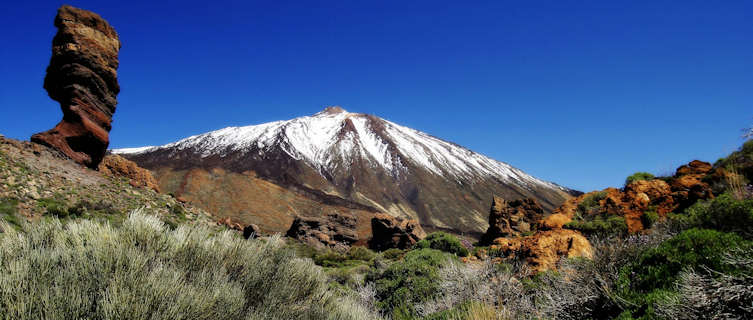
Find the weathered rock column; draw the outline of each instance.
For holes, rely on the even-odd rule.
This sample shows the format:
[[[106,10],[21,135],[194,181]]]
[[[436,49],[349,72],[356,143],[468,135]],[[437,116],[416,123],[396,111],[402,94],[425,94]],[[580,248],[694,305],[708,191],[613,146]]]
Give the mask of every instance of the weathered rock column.
[[[44,82],[44,87],[52,99],[60,103],[64,118],[53,129],[32,135],[31,141],[52,147],[62,152],[74,160],[91,168],[96,168],[103,158],[109,144],[112,116],[115,111],[117,103],[116,96],[120,90],[117,79],[118,55],[121,44],[116,31],[96,13],[65,5],[59,8],[54,24],[59,29],[53,40],[52,55]]]

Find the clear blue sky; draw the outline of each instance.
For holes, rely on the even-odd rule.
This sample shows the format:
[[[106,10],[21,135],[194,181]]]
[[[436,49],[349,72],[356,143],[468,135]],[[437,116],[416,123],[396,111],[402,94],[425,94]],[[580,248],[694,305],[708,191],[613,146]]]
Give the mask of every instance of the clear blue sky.
[[[640,171],[666,173],[694,158],[713,161],[741,145],[741,128],[753,126],[753,1],[431,1],[180,1],[157,3],[150,1],[73,1],[67,3],[99,13],[117,29],[122,41],[119,76],[122,88],[111,134],[111,148],[165,144],[187,136],[233,125],[248,125],[312,114],[329,105],[341,105],[349,111],[369,113],[433,134],[522,169],[538,177],[585,191],[621,184],[629,173]],[[19,140],[52,127],[62,117],[57,103],[48,98],[42,86],[54,33],[53,20],[59,1],[18,1],[5,6],[0,25],[0,133]]]

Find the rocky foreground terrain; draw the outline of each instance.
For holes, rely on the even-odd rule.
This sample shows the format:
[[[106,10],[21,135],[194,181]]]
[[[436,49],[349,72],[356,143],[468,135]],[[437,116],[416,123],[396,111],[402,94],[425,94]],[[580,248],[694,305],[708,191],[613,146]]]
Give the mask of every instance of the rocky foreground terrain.
[[[116,222],[122,221],[128,212],[140,208],[146,208],[159,215],[174,225],[185,222],[198,222],[206,224],[214,224],[211,214],[201,209],[177,201],[173,196],[158,193],[154,189],[143,186],[149,180],[142,180],[143,176],[136,175],[132,177],[105,173],[82,166],[57,150],[42,145],[0,137],[0,200],[4,205],[4,217],[21,224],[23,220],[37,221],[46,216],[69,217],[85,217]]]

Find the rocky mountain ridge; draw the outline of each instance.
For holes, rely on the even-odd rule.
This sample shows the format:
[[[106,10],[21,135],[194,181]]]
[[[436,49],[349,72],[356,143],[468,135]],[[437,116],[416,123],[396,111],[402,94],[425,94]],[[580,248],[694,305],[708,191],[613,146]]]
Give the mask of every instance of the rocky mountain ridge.
[[[348,112],[339,107],[329,107],[315,115],[245,127],[231,127],[187,138],[164,146],[112,150],[154,172],[164,190],[201,203],[206,201],[186,192],[180,187],[192,183],[191,172],[220,172],[224,176],[250,175],[317,200],[326,197],[338,200],[341,205],[372,208],[376,212],[385,212],[398,217],[418,219],[425,228],[449,230],[480,235],[487,227],[486,205],[494,194],[504,198],[532,197],[537,199],[548,212],[570,197],[569,189],[533,177],[505,163],[494,160],[452,143],[371,115]],[[254,212],[253,205],[236,209]]]

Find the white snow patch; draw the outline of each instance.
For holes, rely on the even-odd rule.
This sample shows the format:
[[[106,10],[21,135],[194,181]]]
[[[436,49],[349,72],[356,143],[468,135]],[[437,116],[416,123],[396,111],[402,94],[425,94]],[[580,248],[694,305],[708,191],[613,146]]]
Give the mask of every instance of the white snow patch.
[[[334,169],[338,163],[349,169],[352,162],[360,156],[375,168],[382,168],[396,178],[408,170],[402,163],[411,162],[435,174],[456,180],[473,180],[492,177],[530,189],[535,185],[566,190],[555,184],[537,179],[507,164],[487,157],[425,133],[384,120],[338,109],[335,113],[324,111],[314,115],[256,125],[240,127],[230,127],[190,137],[159,147],[150,147],[115,149],[112,153],[131,154],[167,149],[175,151],[193,149],[204,157],[215,155],[223,156],[231,152],[248,152],[255,148],[262,152],[280,148],[292,157],[303,161],[320,172]],[[370,127],[370,121],[378,121],[388,142]],[[355,130],[342,131],[346,125],[346,119],[350,119]],[[391,152],[390,144],[394,145],[398,152]]]

